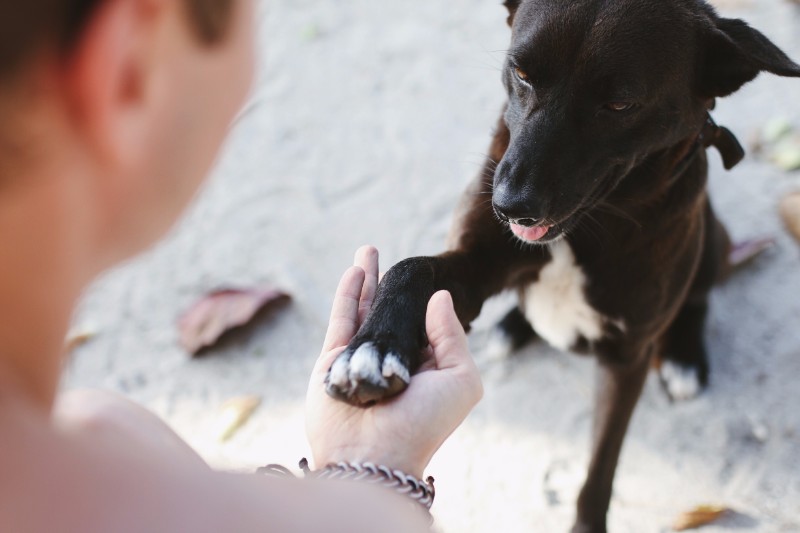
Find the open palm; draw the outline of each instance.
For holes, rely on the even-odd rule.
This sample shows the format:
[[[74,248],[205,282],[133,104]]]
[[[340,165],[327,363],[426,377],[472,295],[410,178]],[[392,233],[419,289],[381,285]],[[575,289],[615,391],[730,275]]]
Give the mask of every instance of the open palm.
[[[478,371],[470,355],[464,331],[454,311],[451,297],[445,290],[435,294],[428,304],[426,327],[430,345],[428,361],[412,379],[408,389],[399,396],[367,408],[356,407],[330,398],[325,391],[325,377],[330,366],[354,336],[370,309],[379,281],[378,251],[371,247],[363,247],[356,252],[355,265],[346,271],[341,280],[335,297],[328,331],[321,354],[312,373],[307,398],[307,433],[317,468],[333,462],[371,462],[400,470],[420,478],[433,455],[447,438],[463,421],[482,396],[483,389]]]

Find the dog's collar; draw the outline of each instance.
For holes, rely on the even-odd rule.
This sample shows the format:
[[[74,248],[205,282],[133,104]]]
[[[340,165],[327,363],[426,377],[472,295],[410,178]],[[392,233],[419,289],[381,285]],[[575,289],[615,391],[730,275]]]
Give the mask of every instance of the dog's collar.
[[[735,167],[745,157],[745,150],[731,131],[725,127],[717,125],[709,113],[706,113],[706,119],[700,132],[690,148],[688,153],[676,166],[672,175],[676,177],[684,173],[701,150],[713,146],[720,152],[725,170],[729,170]]]
[[[745,158],[745,150],[731,131],[725,127],[717,125],[709,113],[706,116],[706,121],[700,134],[699,140],[705,148],[713,146],[718,150],[722,157],[724,168],[729,171]]]

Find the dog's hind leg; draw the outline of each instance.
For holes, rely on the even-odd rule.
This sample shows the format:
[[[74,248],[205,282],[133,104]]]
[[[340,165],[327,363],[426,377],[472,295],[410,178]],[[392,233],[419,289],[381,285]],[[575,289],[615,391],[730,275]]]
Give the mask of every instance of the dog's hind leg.
[[[614,475],[624,439],[633,412],[646,380],[654,347],[650,346],[634,355],[632,359],[624,357],[625,363],[620,363],[616,357],[610,359],[601,355],[599,361],[595,411],[593,426],[593,440],[591,461],[586,481],[578,498],[576,523],[571,533],[606,533],[606,516],[611,497]]]
[[[662,384],[672,400],[686,400],[697,396],[708,383],[709,367],[704,338],[705,323],[708,310],[708,295],[715,283],[728,273],[728,253],[730,249],[730,242],[726,230],[716,218],[710,205],[707,201],[705,218],[706,222],[704,245],[700,262],[688,295],[683,306],[665,334],[662,343],[661,363],[659,371]]]
[[[694,398],[704,389],[708,382],[709,368],[703,334],[708,307],[707,295],[694,295],[686,302],[666,334],[659,370],[661,382],[666,392],[672,400],[686,400]]]
[[[501,359],[507,357],[534,339],[536,335],[534,330],[523,313],[519,306],[515,306],[496,324],[492,328],[489,333],[489,338],[485,350],[486,354],[493,359]]]

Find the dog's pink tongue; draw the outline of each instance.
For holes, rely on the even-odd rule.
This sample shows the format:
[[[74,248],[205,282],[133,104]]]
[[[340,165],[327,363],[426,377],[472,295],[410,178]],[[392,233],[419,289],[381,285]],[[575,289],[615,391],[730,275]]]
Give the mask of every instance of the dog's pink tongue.
[[[550,228],[549,226],[537,226],[529,227],[513,224],[511,224],[511,231],[518,237],[527,241],[537,241],[543,238],[548,232]]]

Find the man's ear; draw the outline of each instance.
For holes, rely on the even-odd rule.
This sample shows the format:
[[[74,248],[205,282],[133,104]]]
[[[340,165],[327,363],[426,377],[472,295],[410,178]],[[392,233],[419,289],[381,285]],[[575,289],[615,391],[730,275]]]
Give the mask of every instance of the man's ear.
[[[763,34],[747,25],[744,21],[737,19],[715,18],[714,27],[708,30],[701,42],[702,49],[697,91],[702,97],[724,97],[736,91],[763,71],[783,76],[800,77],[800,66],[792,60]]]
[[[98,151],[97,155],[114,159],[125,158],[138,148],[143,135],[142,128],[150,79],[150,44],[147,40],[152,40],[152,17],[145,0],[109,0],[102,3],[88,22],[69,57],[65,58],[65,78],[68,98],[75,123],[91,147]]]
[[[519,6],[522,0],[504,0],[504,6],[508,9],[509,13],[507,20],[509,26],[512,26],[513,24],[514,17]]]

